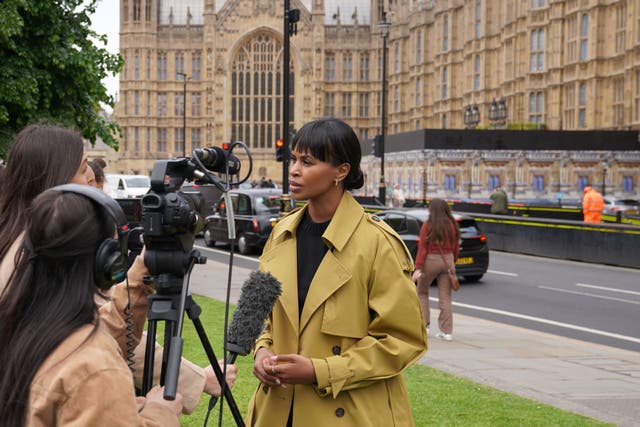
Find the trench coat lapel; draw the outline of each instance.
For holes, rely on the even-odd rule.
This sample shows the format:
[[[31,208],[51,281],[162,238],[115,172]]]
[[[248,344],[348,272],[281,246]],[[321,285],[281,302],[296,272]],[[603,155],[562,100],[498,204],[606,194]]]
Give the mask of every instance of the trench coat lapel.
[[[363,209],[348,192],[345,192],[331,222],[322,237],[329,249],[325,255],[310,285],[309,292],[305,301],[300,320],[300,331],[302,331],[315,311],[333,294],[351,279],[352,275],[339,260],[339,254],[352,236],[358,224],[362,219],[364,213]]]
[[[331,251],[327,252],[312,281],[304,304],[300,322],[300,331],[302,331],[310,319],[312,315],[326,300],[346,283],[351,278],[351,274],[340,262]]]
[[[265,254],[260,258],[261,268],[264,271],[268,271],[280,280],[282,288],[282,292],[276,303],[285,314],[291,324],[294,331],[299,332],[299,326],[298,295],[297,282],[297,270],[296,265],[297,253],[296,240],[294,237],[296,227],[300,220],[305,207],[301,211],[294,213],[289,217],[281,221],[288,223],[285,228],[275,238],[281,241],[276,248]]]

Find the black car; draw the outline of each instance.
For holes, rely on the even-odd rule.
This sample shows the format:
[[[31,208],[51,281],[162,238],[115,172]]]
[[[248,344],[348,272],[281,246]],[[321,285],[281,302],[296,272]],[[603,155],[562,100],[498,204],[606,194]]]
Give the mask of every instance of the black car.
[[[196,182],[185,182],[182,186],[180,190],[184,195],[193,200],[198,212],[203,219],[214,213],[218,202],[221,196],[222,192],[215,184],[203,184]]]
[[[273,227],[279,219],[281,208],[280,201],[282,189],[261,188],[259,189],[239,189],[229,191],[234,214],[236,234],[236,243],[240,254],[248,254],[254,251],[262,250]],[[214,246],[216,242],[229,243],[227,223],[227,212],[225,198],[221,197],[214,208],[214,214],[205,217],[204,234],[205,245]],[[292,208],[295,202],[291,201]]]
[[[459,257],[456,263],[456,271],[459,276],[463,276],[466,281],[473,282],[480,280],[487,270],[489,262],[489,250],[486,236],[482,233],[474,218],[454,212],[454,217],[458,223],[461,235],[461,240]],[[380,211],[375,214],[392,227],[401,237],[415,260],[417,254],[419,237],[421,226],[429,217],[429,209],[410,209],[401,209]]]

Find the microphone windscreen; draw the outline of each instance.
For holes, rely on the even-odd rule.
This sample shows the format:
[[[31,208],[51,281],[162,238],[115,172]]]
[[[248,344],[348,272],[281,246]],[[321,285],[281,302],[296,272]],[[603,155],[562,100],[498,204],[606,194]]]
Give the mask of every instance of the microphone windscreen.
[[[241,355],[246,355],[250,353],[257,339],[263,331],[265,321],[272,309],[276,300],[281,293],[281,282],[268,272],[254,271],[244,282],[235,312],[228,330],[227,340],[233,347],[235,352]]]

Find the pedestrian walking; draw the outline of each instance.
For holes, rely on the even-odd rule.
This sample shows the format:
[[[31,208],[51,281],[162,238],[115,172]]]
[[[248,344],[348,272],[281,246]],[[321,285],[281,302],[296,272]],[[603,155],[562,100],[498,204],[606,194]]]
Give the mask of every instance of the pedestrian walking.
[[[394,187],[392,194],[392,206],[395,208],[399,208],[404,206],[406,200],[403,192],[401,188],[400,184],[395,184]]]
[[[438,319],[439,331],[436,337],[449,341],[453,339],[452,333],[453,325],[453,315],[451,297],[451,282],[448,275],[448,266],[455,264],[459,254],[459,244],[460,234],[458,226],[451,212],[449,205],[443,199],[435,198],[430,201],[428,220],[423,223],[419,234],[418,252],[416,256],[416,269],[413,275],[413,280],[417,282],[417,291],[424,317],[424,324],[428,330],[430,326],[429,289],[433,281],[437,279],[438,297],[438,303],[440,311]]]
[[[597,191],[590,186],[586,186],[583,190],[584,195],[583,197],[582,206],[584,222],[591,223],[601,223],[601,216],[605,205],[603,196]]]
[[[494,191],[490,196],[492,203],[490,211],[493,214],[508,214],[508,196],[505,190],[501,186],[497,186]]]

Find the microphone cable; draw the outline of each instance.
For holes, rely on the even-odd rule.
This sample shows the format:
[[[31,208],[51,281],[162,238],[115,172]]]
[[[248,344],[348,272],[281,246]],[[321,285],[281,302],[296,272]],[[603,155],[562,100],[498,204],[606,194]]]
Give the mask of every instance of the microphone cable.
[[[128,278],[126,274],[125,278],[127,294],[127,303],[124,309],[126,329],[126,357],[127,363],[132,374],[134,374],[135,354],[136,341],[135,334],[135,325],[133,319],[133,315],[131,308],[130,288]]]
[[[227,286],[225,300],[225,307],[223,333],[223,361],[225,362],[227,351],[227,331],[229,319],[230,295],[231,290],[232,276],[235,248],[235,224],[230,224],[231,221],[234,221],[233,208],[233,204],[228,192],[231,188],[230,175],[226,172],[225,193],[225,203],[227,212],[228,226],[233,228],[229,230],[232,235],[230,239]],[[222,381],[220,382],[221,392],[220,396],[211,396],[209,402],[204,421],[203,427],[207,426],[208,420],[211,412],[220,398],[220,407],[218,421],[218,427],[222,427],[224,401],[224,397],[227,387],[226,379],[227,369],[227,364],[223,363],[222,372]],[[214,363],[218,363],[216,360]]]

